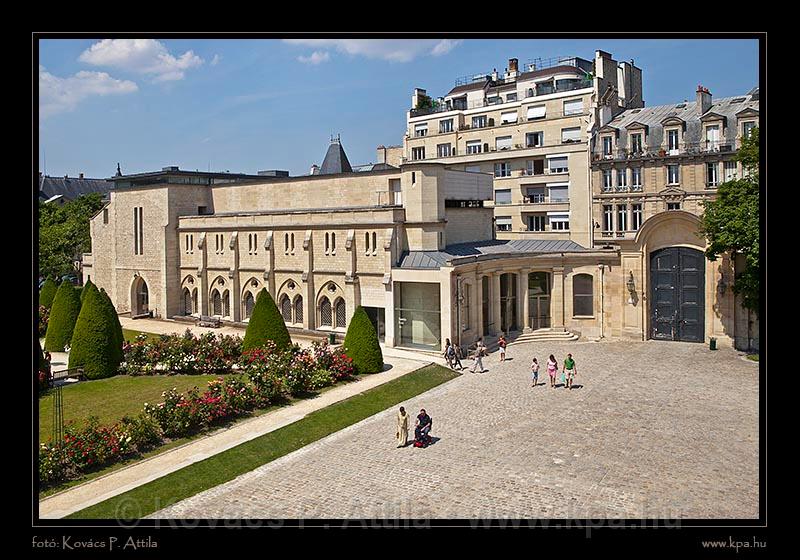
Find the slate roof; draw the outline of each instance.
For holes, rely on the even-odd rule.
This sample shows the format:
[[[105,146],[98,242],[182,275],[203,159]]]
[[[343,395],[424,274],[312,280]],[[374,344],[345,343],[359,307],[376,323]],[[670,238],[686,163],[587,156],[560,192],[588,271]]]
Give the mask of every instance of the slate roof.
[[[319,171],[319,175],[335,174],[340,173],[352,172],[353,170],[341,144],[338,140],[334,140],[330,145]]]
[[[74,177],[55,177],[46,176],[38,178],[39,184],[39,198],[46,200],[61,194],[65,200],[72,200],[82,195],[93,193],[99,193],[105,197],[114,186],[114,182],[103,179],[96,179],[86,178],[82,179]]]
[[[512,256],[531,255],[546,253],[575,252],[587,251],[584,247],[572,241],[564,240],[491,240],[450,245],[443,251],[413,251],[404,253],[397,268],[412,269],[438,269],[449,261],[464,257],[490,255],[508,255]]]
[[[724,128],[724,137],[719,138],[721,143],[734,143],[738,132],[736,113],[748,108],[758,111],[759,107],[758,92],[756,87],[754,94],[753,90],[747,94],[739,96],[716,99],[708,110],[702,115],[698,114],[696,101],[626,110],[605,126],[619,129],[618,148],[628,148],[628,132],[625,127],[634,122],[640,123],[648,126],[648,132],[645,143],[647,147],[657,149],[663,144],[664,136],[662,121],[671,117],[676,117],[685,122],[685,127],[684,141],[693,144],[699,143],[705,140],[702,136],[703,130],[701,118],[714,113],[727,118],[727,124]],[[599,143],[594,150],[599,152],[603,147]]]

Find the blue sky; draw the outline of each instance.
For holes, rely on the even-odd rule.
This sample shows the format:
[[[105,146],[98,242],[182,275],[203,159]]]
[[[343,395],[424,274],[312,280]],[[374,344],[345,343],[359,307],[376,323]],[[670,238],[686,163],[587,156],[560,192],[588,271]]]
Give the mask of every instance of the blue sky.
[[[645,106],[692,100],[698,83],[708,88],[715,98],[742,94],[758,84],[758,44],[756,40],[657,39],[506,39],[448,39],[396,40],[374,39],[273,40],[77,40],[67,39],[39,41],[40,170],[45,153],[47,174],[95,177],[112,176],[119,161],[124,173],[152,171],[170,164],[192,169],[254,173],[266,169],[286,169],[294,175],[307,173],[311,163],[321,164],[332,132],[340,134],[351,164],[375,162],[375,146],[400,144],[405,130],[405,117],[414,87],[424,87],[433,97],[445,95],[459,76],[506,68],[508,58],[517,57],[522,67],[528,59],[572,55],[592,60],[596,49],[606,50],[618,61],[633,59],[642,70]]]

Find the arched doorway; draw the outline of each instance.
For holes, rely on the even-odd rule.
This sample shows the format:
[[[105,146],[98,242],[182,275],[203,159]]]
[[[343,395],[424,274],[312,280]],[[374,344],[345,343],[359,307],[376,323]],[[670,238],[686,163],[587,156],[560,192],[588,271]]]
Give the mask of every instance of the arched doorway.
[[[650,338],[660,340],[671,340],[697,342],[704,342],[704,300],[705,278],[705,259],[702,251],[684,247],[668,247],[650,253]]]
[[[501,275],[500,280],[500,299],[501,323],[500,328],[502,332],[508,334],[508,331],[517,330],[517,315],[516,308],[517,286],[517,275],[513,273],[506,273]]]
[[[149,313],[149,292],[147,284],[141,276],[138,276],[134,281],[132,293],[132,303],[131,307],[133,316],[144,315]]]

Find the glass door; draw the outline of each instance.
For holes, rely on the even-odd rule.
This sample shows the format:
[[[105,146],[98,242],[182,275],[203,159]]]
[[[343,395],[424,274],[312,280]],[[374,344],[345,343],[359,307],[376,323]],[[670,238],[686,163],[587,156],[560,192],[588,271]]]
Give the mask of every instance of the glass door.
[[[529,316],[531,328],[534,330],[550,327],[550,274],[546,272],[531,272],[528,278]]]

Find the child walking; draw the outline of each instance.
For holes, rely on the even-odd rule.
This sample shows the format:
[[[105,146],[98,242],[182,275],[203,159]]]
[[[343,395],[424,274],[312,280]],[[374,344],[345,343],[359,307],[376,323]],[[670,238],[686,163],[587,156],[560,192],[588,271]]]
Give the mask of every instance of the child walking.
[[[538,382],[539,365],[538,361],[535,356],[532,361],[531,367],[532,387],[536,387]]]
[[[554,355],[550,354],[547,364],[547,370],[550,380],[551,388],[555,388],[556,384],[556,376],[558,368],[558,365]]]

